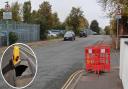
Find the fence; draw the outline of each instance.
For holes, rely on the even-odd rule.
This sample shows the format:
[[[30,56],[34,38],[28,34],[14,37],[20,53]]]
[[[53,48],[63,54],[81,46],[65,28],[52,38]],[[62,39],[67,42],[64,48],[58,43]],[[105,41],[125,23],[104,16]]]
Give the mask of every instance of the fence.
[[[119,43],[121,43],[120,48],[120,75],[119,73],[120,76],[121,81],[122,79],[123,87],[124,89],[128,89],[128,38],[121,38],[121,42]]]
[[[14,22],[7,22],[9,23],[5,22],[0,22],[0,32],[4,33],[15,32],[17,34],[18,38],[18,42],[27,42],[38,41],[40,37],[40,26],[35,24],[20,23]]]

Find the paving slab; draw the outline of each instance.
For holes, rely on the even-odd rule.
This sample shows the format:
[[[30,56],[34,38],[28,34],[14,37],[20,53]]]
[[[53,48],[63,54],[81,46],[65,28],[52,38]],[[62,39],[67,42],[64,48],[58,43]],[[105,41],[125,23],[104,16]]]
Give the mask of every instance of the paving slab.
[[[117,50],[111,49],[111,71],[109,72],[103,73],[102,72],[98,78],[98,75],[94,73],[86,73],[81,77],[76,86],[75,89],[123,89],[122,82],[119,77],[119,59],[120,57],[119,50]]]
[[[92,73],[90,75],[90,73],[84,76],[82,76],[80,80],[76,86],[76,88],[74,89],[123,89],[121,80],[119,78],[119,74],[118,76],[119,70],[120,69],[115,69],[117,68],[114,69],[110,71],[112,72],[106,73],[101,74],[99,78],[98,77],[96,74]]]

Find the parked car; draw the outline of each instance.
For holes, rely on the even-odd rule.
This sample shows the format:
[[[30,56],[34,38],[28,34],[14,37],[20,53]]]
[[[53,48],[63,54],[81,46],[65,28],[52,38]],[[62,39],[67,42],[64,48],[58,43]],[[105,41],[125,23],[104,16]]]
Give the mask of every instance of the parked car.
[[[66,30],[60,30],[60,32],[63,36],[66,32]]]
[[[57,35],[51,31],[48,31],[48,37],[57,37]]]
[[[93,32],[93,35],[98,35],[98,33],[97,32]]]
[[[65,30],[58,29],[60,30],[50,29],[52,30],[48,30],[50,31],[58,36],[58,37],[61,36],[63,37],[65,32]]]
[[[74,39],[75,41],[75,33],[72,31],[67,31],[64,35],[64,41],[69,40],[73,41]]]
[[[87,37],[87,33],[84,29],[83,31],[80,31],[79,36],[82,37]]]
[[[86,29],[87,35],[98,35],[97,32],[95,32],[90,29]]]
[[[50,31],[58,36],[60,35],[60,30],[50,30]]]

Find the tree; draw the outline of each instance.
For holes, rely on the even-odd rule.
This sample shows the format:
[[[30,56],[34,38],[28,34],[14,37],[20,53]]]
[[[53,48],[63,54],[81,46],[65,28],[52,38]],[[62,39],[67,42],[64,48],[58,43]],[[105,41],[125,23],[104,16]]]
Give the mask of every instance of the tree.
[[[86,28],[87,24],[88,26],[88,21],[84,18],[83,11],[79,8],[72,7],[72,9],[70,13],[65,22],[68,28],[69,29],[73,30],[77,35],[78,33],[81,27],[82,28]]]
[[[66,24],[61,22],[59,26],[58,25],[58,29],[65,30],[66,25],[64,25]]]
[[[124,16],[128,16],[128,0],[99,0],[99,2],[102,6],[104,10],[109,10],[110,13],[108,15],[111,17],[115,16],[115,11],[119,5],[121,8],[121,12],[122,10],[121,15]]]
[[[98,35],[100,33],[99,22],[98,24],[97,20],[93,20],[91,23],[90,28],[92,31],[97,32]]]
[[[31,22],[31,2],[29,1],[25,2],[24,1],[23,10],[23,16],[24,22],[29,23]]]
[[[105,26],[104,30],[106,34],[106,35],[110,35],[110,26]]]
[[[11,7],[12,15],[12,19],[15,21],[21,21],[20,8],[20,4],[18,2],[14,2],[16,3],[13,3]]]
[[[109,7],[116,8],[114,7],[120,4],[122,6],[128,6],[128,0],[99,0],[99,3],[101,3],[103,8],[106,9],[107,7],[111,8]]]
[[[81,17],[80,20],[80,27],[81,29],[88,28],[89,24],[87,19],[83,17]]]
[[[32,17],[31,22],[31,23],[36,24],[38,24],[40,21],[40,19],[38,11],[34,10],[33,10],[31,14],[31,19]]]
[[[105,33],[104,29],[103,29],[100,27],[99,26],[100,30],[100,35],[105,35]]]
[[[39,20],[40,26],[40,38],[42,39],[46,39],[47,35],[46,34],[47,30],[51,29],[52,27],[52,14],[51,5],[48,3],[50,2],[44,1],[40,6],[38,13],[39,13],[40,21]]]
[[[10,32],[9,35],[9,45],[16,43],[16,42],[18,39],[18,37],[15,32]]]
[[[128,0],[99,0],[99,4],[100,2],[102,6],[104,9],[105,10],[109,10],[109,18],[110,16],[112,20],[116,22],[112,22],[115,23],[117,22],[115,18],[116,14],[115,15],[115,11],[119,6],[121,10],[121,19],[119,21],[119,26],[120,24],[119,29],[120,29],[118,33],[121,35],[127,35],[128,33],[128,31],[126,25],[127,27],[126,23],[127,25],[128,13]],[[115,34],[113,35],[116,35],[116,26],[117,25],[113,24],[111,25],[112,29],[111,31]]]
[[[51,28],[56,29],[58,29],[60,25],[61,24],[59,20],[58,15],[57,13],[53,13],[52,16],[52,23],[53,27]]]
[[[0,20],[4,19],[3,18],[3,15],[4,9],[0,9]]]

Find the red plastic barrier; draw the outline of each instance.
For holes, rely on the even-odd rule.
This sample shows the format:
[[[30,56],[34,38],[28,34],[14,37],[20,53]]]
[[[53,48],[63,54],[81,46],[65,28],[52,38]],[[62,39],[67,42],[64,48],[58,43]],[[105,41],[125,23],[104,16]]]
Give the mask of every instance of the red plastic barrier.
[[[99,45],[86,47],[85,50],[85,60],[86,70],[87,72],[92,71],[93,71],[99,75],[100,71],[108,71],[109,73],[110,69],[110,47],[107,45],[102,45],[104,44],[100,45],[102,44]]]

